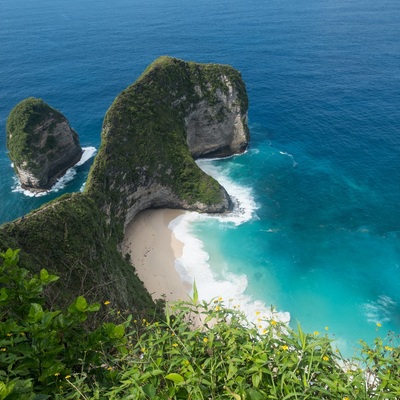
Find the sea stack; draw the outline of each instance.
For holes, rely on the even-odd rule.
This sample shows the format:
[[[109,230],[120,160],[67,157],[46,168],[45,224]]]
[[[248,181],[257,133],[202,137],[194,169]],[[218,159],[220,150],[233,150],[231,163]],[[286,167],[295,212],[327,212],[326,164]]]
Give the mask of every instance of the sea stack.
[[[57,179],[64,175],[66,171],[80,160],[82,152],[77,133],[71,128],[67,119],[58,111],[51,107],[42,100],[34,98],[27,98],[14,107],[7,120],[7,146],[10,158],[23,188],[35,192],[48,190],[53,186]]]

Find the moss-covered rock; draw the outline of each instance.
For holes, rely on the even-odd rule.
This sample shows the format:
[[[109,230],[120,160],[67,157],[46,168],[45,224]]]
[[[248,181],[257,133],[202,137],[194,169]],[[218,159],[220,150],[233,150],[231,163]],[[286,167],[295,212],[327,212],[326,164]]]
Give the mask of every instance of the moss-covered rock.
[[[141,210],[151,207],[181,208],[209,212],[223,212],[230,208],[230,200],[225,191],[214,179],[202,172],[194,161],[193,157],[229,155],[243,151],[248,143],[247,111],[248,105],[246,90],[239,72],[229,66],[223,65],[193,63],[163,56],[152,63],[137,81],[122,92],[115,100],[108,111],[104,120],[101,145],[86,186],[86,192],[97,198],[99,206],[105,211],[110,219],[115,218],[126,225]]]
[[[7,121],[7,147],[16,172],[23,188],[33,191],[47,190],[54,184],[56,180],[64,174],[66,170],[78,162],[82,154],[77,133],[71,128],[66,118],[59,112],[40,99],[28,98],[19,103],[11,112]]]

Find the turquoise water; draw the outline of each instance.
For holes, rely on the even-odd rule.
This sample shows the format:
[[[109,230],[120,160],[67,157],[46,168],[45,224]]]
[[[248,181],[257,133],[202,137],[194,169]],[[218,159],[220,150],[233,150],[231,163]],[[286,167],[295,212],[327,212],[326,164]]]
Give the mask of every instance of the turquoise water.
[[[249,92],[251,144],[248,152],[242,156],[213,162],[208,167],[228,182],[232,195],[240,200],[240,213],[229,221],[202,218],[181,230],[195,232],[197,238],[185,239],[197,246],[195,265],[204,267],[204,279],[216,281],[215,291],[224,291],[224,297],[242,299],[252,313],[256,307],[275,305],[278,311],[290,313],[292,324],[299,320],[308,331],[329,329],[348,351],[359,338],[372,339],[376,333],[376,322],[382,323],[381,335],[390,329],[400,333],[400,247],[399,242],[400,210],[398,206],[400,191],[400,3],[394,0],[372,1],[317,0],[223,1],[120,1],[3,0],[0,5],[0,160],[0,222],[11,221],[66,191],[80,190],[87,176],[90,161],[76,168],[76,174],[61,190],[42,197],[28,197],[18,191],[5,147],[5,121],[10,110],[21,100],[29,96],[40,97],[64,114],[79,134],[84,147],[99,147],[102,118],[116,95],[138,77],[150,62],[164,54],[195,61],[228,63],[241,70]],[[204,284],[204,292],[215,286]]]

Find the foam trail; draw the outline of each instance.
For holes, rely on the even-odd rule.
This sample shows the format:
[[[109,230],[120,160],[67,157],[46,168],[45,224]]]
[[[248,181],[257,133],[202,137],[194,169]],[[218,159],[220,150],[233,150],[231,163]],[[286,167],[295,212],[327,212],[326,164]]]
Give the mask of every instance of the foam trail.
[[[65,188],[66,184],[74,179],[76,172],[76,168],[82,165],[95,155],[97,149],[94,147],[86,147],[82,148],[83,152],[81,158],[73,167],[69,168],[63,176],[56,181],[52,188],[46,191],[40,192],[32,192],[28,190],[23,189],[17,177],[13,176],[14,184],[12,188],[12,192],[18,192],[23,194],[28,197],[39,197],[44,196],[50,193],[57,192]]]
[[[291,315],[287,312],[278,312],[268,307],[262,302],[253,298],[245,293],[248,283],[246,275],[240,275],[229,272],[229,267],[225,265],[222,273],[218,275],[213,271],[209,262],[209,255],[204,249],[202,241],[193,235],[190,228],[193,222],[214,219],[231,226],[237,226],[256,217],[255,213],[257,206],[253,198],[251,189],[232,182],[227,175],[227,171],[209,161],[201,160],[198,164],[204,171],[217,179],[226,189],[235,202],[235,210],[231,213],[218,216],[193,212],[187,212],[173,220],[169,225],[176,238],[184,244],[182,256],[174,262],[182,280],[192,284],[195,280],[201,300],[210,301],[219,297],[223,298],[225,306],[239,309],[245,313],[249,322],[255,323],[260,329],[264,329],[268,324],[265,320],[278,320],[285,323],[289,323]]]
[[[364,315],[365,315],[368,322],[376,324],[379,323],[385,323],[391,321],[393,315],[395,311],[397,304],[393,299],[386,295],[379,295],[376,301],[372,302],[365,303],[363,306]]]
[[[295,160],[292,154],[291,154],[287,152],[280,151],[278,152],[282,155],[285,155],[289,157],[290,159],[291,157],[293,167],[296,167],[298,164]]]

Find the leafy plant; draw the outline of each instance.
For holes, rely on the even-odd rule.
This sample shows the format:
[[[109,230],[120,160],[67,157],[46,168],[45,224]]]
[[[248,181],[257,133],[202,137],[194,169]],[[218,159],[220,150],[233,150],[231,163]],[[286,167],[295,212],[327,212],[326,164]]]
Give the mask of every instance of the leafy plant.
[[[216,399],[253,400],[276,399],[348,400],[353,399],[398,399],[400,395],[400,350],[397,337],[393,334],[384,339],[378,337],[371,347],[363,342],[359,356],[352,359],[344,359],[327,334],[305,333],[299,325],[295,331],[277,320],[274,313],[268,317],[257,312],[252,323],[229,300],[227,306],[221,297],[210,302],[200,301],[195,284],[192,299],[167,305],[164,318],[149,321],[145,318],[135,319],[111,308],[108,314],[111,322],[105,322],[92,331],[85,328],[85,321],[89,313],[99,310],[100,304],[90,304],[82,297],[78,297],[65,312],[46,310],[42,298],[42,288],[58,279],[44,270],[32,278],[25,270],[18,267],[18,251],[8,250],[0,255],[4,261],[0,268],[0,399],[99,399],[191,399],[195,400]],[[103,307],[110,307],[109,301],[104,301]]]
[[[121,349],[126,341],[124,334],[126,324],[105,323],[93,331],[89,331],[84,324],[89,314],[100,310],[100,304],[88,304],[84,297],[78,296],[65,312],[58,310],[53,311],[45,308],[43,297],[43,288],[59,278],[42,269],[39,275],[32,276],[28,271],[18,266],[19,251],[9,249],[4,253],[0,253],[3,260],[0,269],[0,399],[31,399],[33,393],[50,394],[58,391],[60,387],[60,380],[76,371],[85,371],[88,377],[101,381],[102,375],[100,366],[108,354]]]

